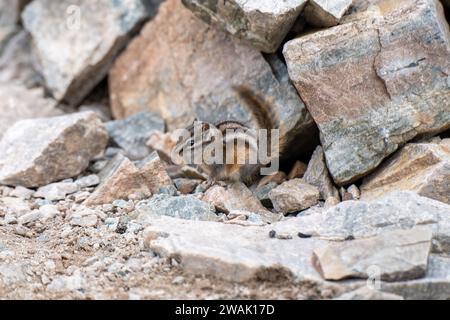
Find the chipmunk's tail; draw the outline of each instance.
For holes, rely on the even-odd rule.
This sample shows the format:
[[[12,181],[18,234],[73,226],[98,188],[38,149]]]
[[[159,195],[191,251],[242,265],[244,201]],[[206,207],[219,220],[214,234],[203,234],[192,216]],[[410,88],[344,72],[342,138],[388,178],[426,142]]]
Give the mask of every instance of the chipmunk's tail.
[[[264,97],[245,86],[236,86],[232,87],[239,97],[244,106],[249,110],[255,119],[260,129],[267,129],[268,131],[269,146],[270,146],[275,137],[273,136],[271,130],[275,129],[280,129],[280,123],[279,116],[276,111],[274,106],[269,102],[264,99]],[[277,138],[278,138],[278,152],[281,153],[284,151],[286,143],[286,137],[280,132],[283,130],[279,130]]]
[[[260,129],[277,129],[279,124],[278,120],[278,116],[273,108],[268,101],[267,101],[257,93],[245,86],[235,86],[233,88],[236,93],[243,104],[245,108],[247,108],[254,117]]]

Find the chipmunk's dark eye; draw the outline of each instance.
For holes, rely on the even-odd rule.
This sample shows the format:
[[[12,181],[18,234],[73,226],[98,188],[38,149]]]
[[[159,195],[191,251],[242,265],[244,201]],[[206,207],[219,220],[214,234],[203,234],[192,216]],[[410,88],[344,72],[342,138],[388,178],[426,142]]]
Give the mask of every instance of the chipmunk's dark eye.
[[[190,146],[194,146],[195,142],[194,140],[191,140],[189,143]]]

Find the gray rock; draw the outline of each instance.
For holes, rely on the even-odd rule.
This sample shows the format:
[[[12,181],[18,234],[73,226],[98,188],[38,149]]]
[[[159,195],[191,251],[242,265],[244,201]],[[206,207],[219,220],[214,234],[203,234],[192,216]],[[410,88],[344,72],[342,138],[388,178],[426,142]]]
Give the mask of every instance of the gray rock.
[[[237,210],[242,211],[252,212],[258,215],[267,223],[272,223],[280,220],[282,216],[273,213],[264,207],[261,203],[246,186],[244,183],[234,183],[226,187],[216,185],[208,189],[203,196],[202,200],[211,204],[216,207],[220,211],[226,213]]]
[[[345,14],[352,4],[353,0],[310,0],[304,11],[304,15],[308,23],[314,26],[319,27],[331,27],[337,25]]]
[[[246,105],[249,101],[237,93],[237,88],[246,91],[252,100],[265,102],[271,105],[280,123],[281,135],[287,137],[288,142],[296,141],[291,153],[305,153],[317,139],[315,125],[295,90],[290,82],[285,65],[274,55],[266,57],[257,50],[235,43],[231,37],[199,21],[179,0],[167,0],[160,8],[158,15],[144,27],[140,35],[134,39],[115,63],[110,73],[111,106],[115,118],[125,118],[140,111],[148,110],[161,115],[165,120],[170,131],[191,125],[195,118],[215,123],[226,120],[238,120],[251,126],[255,126],[254,120],[247,110]]]
[[[123,0],[115,1],[101,0],[97,1],[69,0],[58,1],[48,0],[36,0],[26,7],[22,15],[23,24],[32,37],[43,76],[47,86],[58,101],[64,101],[72,105],[78,104],[105,76],[116,54],[127,44],[130,34],[136,30],[140,23],[150,16],[151,9],[141,0]]]
[[[22,225],[26,225],[34,222],[40,219],[41,217],[41,212],[38,210],[33,210],[33,211],[20,216],[19,218],[18,216],[17,222]]]
[[[98,213],[94,210],[87,208],[79,207],[77,211],[72,214],[70,220],[70,224],[74,226],[85,227],[94,227],[97,225],[98,221]]]
[[[269,196],[270,192],[279,185],[275,182],[271,182],[267,184],[256,188],[254,192],[254,194],[259,201],[266,207],[268,208],[272,208],[273,206],[272,202]]]
[[[11,197],[15,197],[25,199],[30,199],[31,197],[35,192],[35,191],[21,186],[17,186],[10,194]]]
[[[308,235],[319,237],[323,239],[342,241],[351,237],[357,239],[380,235],[388,230],[411,229],[417,226],[429,225],[433,231],[433,252],[442,253],[450,250],[450,224],[447,217],[450,212],[450,205],[423,197],[411,192],[393,192],[379,199],[368,201],[349,201],[343,202],[336,206],[319,212],[313,211],[297,218],[298,222],[292,223],[293,230]]]
[[[8,41],[15,33],[19,31],[20,14],[22,9],[26,3],[31,0],[0,0],[0,52],[2,51],[4,46]]]
[[[73,182],[60,182],[56,183],[53,183],[46,186],[41,187],[35,192],[33,196],[37,198],[43,198],[49,201],[53,201],[64,200],[66,196],[77,192],[80,188],[79,185]]]
[[[330,197],[334,197],[339,199],[339,192],[335,186],[329,173],[324,154],[322,146],[318,146],[314,152],[309,163],[306,171],[303,177],[306,183],[315,186],[319,189],[321,198],[322,200],[326,200]]]
[[[176,187],[174,185],[170,185],[168,186],[164,186],[159,189],[157,193],[160,194],[164,194],[168,195],[173,196],[177,195],[178,191]]]
[[[193,193],[197,186],[201,184],[203,180],[199,180],[195,179],[194,180],[190,179],[180,178],[176,178],[175,180],[174,178],[174,183],[178,191],[182,194],[189,194]]]
[[[275,210],[286,214],[301,211],[310,208],[318,203],[320,196],[318,188],[308,184],[300,179],[293,179],[295,180],[290,180],[284,183],[270,191],[269,196],[273,204]]]
[[[167,172],[164,164],[159,156],[158,152],[153,152],[149,155],[138,164],[138,167],[143,178],[144,182],[147,187],[153,194],[159,192],[162,188],[166,187],[170,188],[173,187],[173,183]]]
[[[361,187],[363,199],[374,199],[395,190],[403,190],[412,191],[422,196],[427,197],[450,204],[450,139],[441,140],[437,139],[438,140],[427,143],[412,143],[408,144],[387,161],[371,175],[365,178]]]
[[[10,286],[25,282],[26,280],[25,268],[24,265],[17,263],[8,264],[4,263],[6,264],[0,264],[0,283],[2,283],[7,286]]]
[[[44,97],[44,91],[42,88],[32,89],[28,89],[24,86],[19,84],[12,84],[0,83],[0,114],[2,115],[0,118],[0,138],[2,137],[8,128],[18,121],[26,119],[45,117],[60,115],[62,112],[56,108],[56,101]]]
[[[29,202],[25,201],[24,199],[8,197],[4,197],[0,198],[0,209],[1,207],[3,212],[8,212],[18,216],[25,214],[31,211],[30,205]]]
[[[130,194],[137,193],[141,193],[146,197],[151,196],[151,192],[144,183],[142,176],[138,168],[127,158],[120,154],[117,155],[117,156],[110,160],[106,167],[99,173],[99,175],[101,182],[89,198],[83,203],[88,206],[112,203],[114,200],[127,199]]]
[[[8,185],[20,185],[26,187],[36,187],[46,185],[54,181],[58,181],[78,175],[88,167],[90,161],[104,151],[108,138],[106,131],[96,114],[89,112],[84,113],[76,113],[64,116],[24,120],[15,123],[6,133],[0,143],[0,183]]]
[[[165,130],[165,122],[157,115],[150,112],[142,112],[129,117],[126,119],[113,121],[106,123],[106,128],[112,141],[126,152],[127,157],[133,160],[139,160],[145,158],[150,152],[150,151],[146,144],[151,135],[156,132]]]
[[[407,300],[448,300],[450,297],[450,258],[436,255],[431,255],[429,259],[427,272],[424,278],[405,282],[387,283],[381,283],[381,287],[380,290],[390,293],[403,296]]]
[[[59,215],[60,212],[57,206],[49,204],[45,205],[44,205],[39,208],[40,215],[40,219],[45,222],[50,219],[52,219],[56,216]]]
[[[100,179],[98,175],[93,174],[91,175],[85,176],[78,179],[74,182],[79,186],[80,189],[94,186],[98,185],[100,183]]]
[[[424,276],[426,272],[429,253],[431,248],[432,230],[428,227],[418,227],[408,230],[398,230],[386,231],[375,237],[325,245],[314,250],[314,265],[324,278],[328,280],[340,280],[350,278],[376,278],[383,281],[400,281],[416,279]]]
[[[72,275],[68,276],[60,276],[53,279],[51,283],[47,286],[48,290],[55,292],[74,291],[78,290],[82,291],[86,285],[86,280],[84,275],[81,271],[77,269]]]
[[[37,87],[41,82],[41,78],[35,69],[34,65],[35,63],[31,50],[31,42],[29,34],[22,30],[16,34],[7,42],[2,50],[0,50],[0,82],[5,83],[17,83],[22,84],[27,88]]]
[[[450,31],[442,7],[437,0],[403,0],[391,5],[381,3],[368,15],[357,20],[292,40],[285,45],[284,52],[291,78],[321,131],[321,139],[330,172],[336,183],[343,185],[348,184],[366,175],[403,144],[421,134],[434,133],[446,130],[450,124],[450,112],[448,106],[450,99],[450,88],[447,83],[450,72]]]
[[[272,1],[252,0],[208,1],[204,0],[182,0],[184,4],[206,22],[213,24],[228,32],[237,38],[253,46],[257,49],[268,53],[276,51],[302,11],[307,1],[303,0]]]
[[[164,194],[160,194],[152,197],[151,199],[142,201],[136,206],[136,213],[138,217],[138,221],[151,223],[156,216],[168,216],[176,218],[190,220],[212,221],[216,221],[220,218],[216,214],[213,206],[200,200],[193,196],[180,196],[176,197]]]
[[[265,227],[243,226],[213,222],[200,222],[162,217],[153,219],[151,225],[144,230],[144,243],[147,248],[167,258],[175,258],[185,272],[216,277],[235,282],[244,282],[254,280],[280,281],[280,279],[287,279],[300,285],[303,281],[317,288],[335,288],[337,293],[347,290],[353,285],[345,283],[338,286],[331,282],[325,282],[311,265],[311,256],[314,248],[326,243],[318,239],[302,239],[296,236],[289,240],[273,239],[268,236],[270,230],[275,227],[279,230],[279,233],[290,224],[290,221],[281,222]]]

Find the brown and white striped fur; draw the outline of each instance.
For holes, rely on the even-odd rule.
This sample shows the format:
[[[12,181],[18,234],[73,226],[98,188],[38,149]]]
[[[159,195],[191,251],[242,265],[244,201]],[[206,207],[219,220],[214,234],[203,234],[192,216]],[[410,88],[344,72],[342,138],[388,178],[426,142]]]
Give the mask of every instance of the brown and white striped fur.
[[[211,180],[210,183],[217,181],[234,182],[243,182],[247,184],[253,183],[258,176],[261,168],[267,164],[257,163],[248,163],[252,152],[257,152],[258,146],[258,141],[254,129],[266,129],[268,132],[268,145],[271,146],[271,129],[278,129],[278,120],[272,107],[260,97],[244,87],[235,87],[234,90],[240,99],[242,103],[251,113],[258,124],[258,128],[251,128],[237,121],[224,121],[213,125],[205,122],[196,122],[187,129],[191,135],[180,144],[179,154],[182,156],[186,150],[193,150],[199,147],[206,148],[216,142],[214,138],[216,129],[224,139],[220,142],[222,146],[224,160],[228,158],[233,160],[230,162],[223,161],[221,165],[216,163],[208,164],[204,162],[200,165],[201,169],[207,173]],[[201,126],[202,133],[200,141],[194,141],[194,128]],[[279,152],[282,152],[284,147],[284,138],[280,136],[279,147]],[[230,152],[233,154],[226,154]]]

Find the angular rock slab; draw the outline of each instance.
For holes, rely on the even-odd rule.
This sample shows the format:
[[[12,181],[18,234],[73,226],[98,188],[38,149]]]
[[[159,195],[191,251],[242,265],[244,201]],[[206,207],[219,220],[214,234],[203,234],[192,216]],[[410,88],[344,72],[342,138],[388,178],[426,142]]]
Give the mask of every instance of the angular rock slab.
[[[126,45],[130,35],[150,14],[151,10],[142,0],[121,0],[117,1],[101,0],[94,1],[72,0],[55,1],[51,0],[37,0],[28,5],[22,15],[23,25],[32,36],[42,74],[45,80],[47,88],[51,91],[56,100],[66,102],[71,105],[76,105],[105,77],[117,53]]]
[[[285,214],[297,212],[310,208],[318,203],[320,197],[320,193],[317,187],[310,185],[299,179],[294,179],[286,182],[275,188],[270,191],[269,196],[274,208],[277,212],[281,212]]]
[[[321,198],[322,200],[326,200],[331,197],[339,199],[339,192],[335,186],[332,180],[325,160],[325,157],[322,146],[318,146],[314,152],[309,163],[306,171],[303,177],[306,183],[315,186],[319,189]]]
[[[28,88],[33,88],[37,86],[41,83],[41,78],[34,66],[35,60],[32,54],[31,47],[31,38],[27,32],[23,30],[21,30],[12,37],[9,40],[0,51],[0,83],[9,83],[13,82],[21,84]]]
[[[154,133],[160,131],[164,131],[165,127],[164,121],[156,114],[148,112],[141,112],[126,119],[107,122],[105,125],[111,140],[125,151],[128,157],[132,160],[140,160],[149,155],[150,151],[146,144],[148,140],[152,135]]]
[[[161,187],[173,185],[171,180],[164,168],[158,155],[154,152],[149,157],[144,160],[140,166],[137,166],[126,157],[119,153],[114,158],[109,161],[107,165],[99,174],[101,183],[84,203],[86,206],[90,206],[111,203],[115,200],[122,199],[127,199],[131,195],[136,195],[140,197],[149,197],[154,193],[158,192]]]
[[[284,52],[291,78],[319,127],[322,143],[331,175],[338,184],[350,183],[367,174],[404,143],[421,134],[443,131],[450,126],[450,88],[449,84],[450,64],[450,31],[440,3],[436,0],[404,0],[378,4],[378,10],[368,17],[293,40],[285,45]]]
[[[363,199],[374,199],[395,190],[401,190],[412,191],[422,196],[430,198],[450,204],[450,138],[439,142],[421,143],[414,143],[408,144],[398,152],[384,164],[374,173],[365,179],[361,188]]]
[[[375,237],[331,244],[318,248],[314,250],[314,265],[323,277],[328,280],[340,280],[350,278],[364,278],[364,279],[376,277],[381,280],[386,281],[400,281],[416,279],[424,276],[427,269],[428,257],[431,249],[432,231],[429,227],[419,227],[408,230],[400,230],[386,231]]]
[[[433,252],[441,253],[450,251],[450,206],[441,202],[419,196],[412,192],[393,192],[379,199],[368,201],[345,201],[334,207],[321,211],[311,211],[291,222],[293,236],[299,232],[303,234],[323,239],[340,241],[351,238],[359,239],[376,236],[390,230],[407,229],[427,225],[433,229]]]
[[[216,0],[212,1],[204,0],[182,0],[183,4],[206,22],[213,24],[226,31],[239,39],[261,51],[268,53],[272,53],[276,51],[296,21],[303,9],[307,1],[303,0],[271,1],[273,0],[240,0],[220,1]]]
[[[19,31],[20,14],[23,7],[31,0],[0,0],[0,53],[3,49],[3,47],[15,33]]]
[[[321,27],[331,27],[337,25],[345,14],[352,4],[353,0],[310,0],[304,11],[304,15],[308,23],[314,26]]]
[[[159,194],[154,196],[150,199],[139,203],[136,207],[136,213],[138,216],[138,220],[144,222],[152,222],[155,215],[158,216],[166,216],[181,219],[200,221],[218,221],[219,217],[215,212],[214,206],[200,200],[193,196],[172,196],[163,194]]]
[[[270,239],[268,235],[273,225],[268,227],[249,227],[211,222],[202,222],[176,219],[164,217],[165,218],[154,218],[149,226],[144,232],[145,241],[147,248],[163,256],[176,258],[187,272],[198,274],[215,276],[229,281],[242,282],[257,279],[272,280],[287,278],[297,281],[307,280],[322,283],[323,281],[320,276],[314,269],[310,260],[313,248],[324,243],[320,240],[295,238],[291,240]],[[280,222],[278,227],[282,228],[284,223]]]
[[[122,55],[118,59],[111,70],[109,79],[112,110],[116,119],[123,118],[144,110],[156,112],[166,120],[169,131],[185,127],[191,124],[195,118],[214,123],[226,120],[235,120],[252,125],[252,118],[246,108],[251,99],[271,105],[280,123],[281,134],[297,141],[293,151],[308,152],[304,146],[313,144],[316,136],[315,125],[294,88],[290,83],[286,69],[282,62],[274,56],[265,58],[259,51],[233,42],[231,36],[207,25],[198,19],[177,0],[169,0],[160,6],[158,15],[144,27],[139,37],[133,40]],[[250,98],[237,93],[245,91]]]
[[[25,86],[17,84],[8,84],[0,84],[0,138],[2,137],[8,128],[18,121],[21,120],[54,116],[62,114],[62,112],[56,108],[57,104],[55,100],[44,97],[44,90],[40,88],[32,89],[27,89]]]
[[[245,211],[254,213],[260,216],[264,222],[271,223],[278,221],[281,217],[278,215],[273,213],[264,207],[261,203],[243,183],[234,183],[226,188],[216,185],[207,190],[202,199],[202,200],[215,206],[219,210],[228,214],[230,211]]]
[[[29,187],[37,187],[76,176],[85,170],[92,159],[104,152],[108,139],[107,132],[97,115],[92,112],[82,112],[63,116],[24,120],[18,122],[8,129],[0,143],[0,184]]]
[[[151,196],[151,192],[145,186],[141,175],[138,168],[126,157],[119,153],[119,154],[109,161],[105,168],[99,173],[101,183],[84,203],[84,205],[89,206],[112,203],[114,200],[123,199],[127,199],[130,194],[139,193],[146,197]]]
[[[444,256],[434,255],[430,255],[426,275],[424,278],[415,280],[401,282],[389,283],[381,282],[381,286],[380,290],[384,292],[403,296],[405,300],[446,300],[450,299],[450,258]]]

